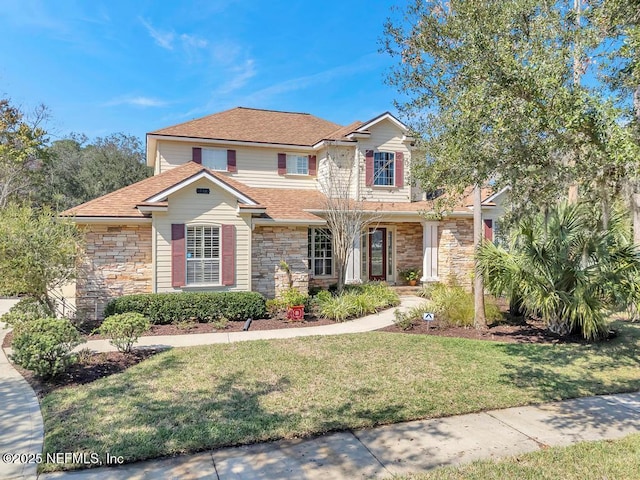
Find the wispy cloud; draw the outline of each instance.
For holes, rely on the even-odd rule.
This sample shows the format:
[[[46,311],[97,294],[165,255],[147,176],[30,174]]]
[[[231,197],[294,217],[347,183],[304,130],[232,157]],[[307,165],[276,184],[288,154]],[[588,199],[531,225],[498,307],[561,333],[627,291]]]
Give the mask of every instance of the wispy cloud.
[[[166,101],[154,98],[142,96],[126,96],[113,99],[103,104],[103,106],[109,106],[107,107],[125,105],[143,107],[162,107],[168,105]]]
[[[156,44],[165,49],[169,50],[173,50],[173,43],[175,38],[175,34],[170,31],[161,31],[152,26],[149,22],[142,18],[139,18],[140,21],[144,26],[147,30],[150,36],[155,40]]]

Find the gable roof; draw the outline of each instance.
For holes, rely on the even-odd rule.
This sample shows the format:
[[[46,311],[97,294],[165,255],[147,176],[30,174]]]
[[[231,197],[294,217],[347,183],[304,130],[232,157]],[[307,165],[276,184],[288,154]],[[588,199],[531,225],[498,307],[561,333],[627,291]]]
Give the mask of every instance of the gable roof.
[[[314,116],[307,113],[299,113],[257,109],[242,107],[235,108],[151,132],[147,135],[155,135],[251,142],[273,144],[282,144],[304,146],[311,146],[343,127],[337,124]]]
[[[242,201],[239,208],[264,209],[263,219],[281,220],[320,221],[323,220],[306,210],[322,207],[325,195],[316,190],[261,188],[249,187],[225,175],[208,169],[194,162],[189,162],[185,164],[62,212],[61,215],[85,218],[139,219],[149,218],[136,207],[166,206],[165,197],[191,183],[194,179],[207,178]]]

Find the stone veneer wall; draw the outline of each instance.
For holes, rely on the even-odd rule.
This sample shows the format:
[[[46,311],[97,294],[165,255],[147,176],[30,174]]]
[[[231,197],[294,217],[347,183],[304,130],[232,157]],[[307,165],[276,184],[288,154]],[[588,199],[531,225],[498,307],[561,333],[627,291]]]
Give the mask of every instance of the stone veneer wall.
[[[398,270],[406,270],[410,268],[417,268],[422,269],[423,261],[423,227],[421,223],[416,222],[414,223],[396,223],[396,269],[395,276],[397,283],[406,283],[405,280],[398,275]]]
[[[76,306],[79,319],[93,320],[102,318],[103,308],[110,299],[129,294],[152,292],[152,235],[151,224],[123,226],[91,225],[85,230],[85,253],[76,284]]]
[[[470,289],[473,281],[474,261],[473,232],[473,219],[457,219],[453,218],[441,221],[438,230],[439,247],[438,256],[438,276],[441,282],[448,282],[454,279],[461,285]]]
[[[280,269],[280,262],[285,261],[289,266],[291,272],[292,286],[299,289],[302,293],[307,293],[309,284],[307,239],[307,227],[261,226],[257,226],[252,233],[252,290],[259,292],[269,298],[273,298],[289,287],[289,275]]]

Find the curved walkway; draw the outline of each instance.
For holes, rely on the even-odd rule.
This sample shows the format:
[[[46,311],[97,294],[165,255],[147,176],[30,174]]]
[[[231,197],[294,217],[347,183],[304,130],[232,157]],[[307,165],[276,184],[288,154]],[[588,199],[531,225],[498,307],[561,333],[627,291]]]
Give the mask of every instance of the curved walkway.
[[[11,365],[2,349],[0,347],[0,454],[32,454],[41,453],[44,433],[42,417],[38,400],[33,390],[20,374]],[[0,478],[4,480],[35,478],[37,467],[36,463],[27,463],[21,462],[19,457],[13,458],[14,462],[5,462],[5,456],[0,461]],[[0,328],[0,346],[8,330]],[[4,324],[0,323],[1,328]]]
[[[381,312],[345,322],[328,325],[307,327],[299,327],[287,329],[244,331],[239,332],[192,334],[165,336],[144,336],[139,338],[136,347],[157,348],[184,347],[202,345],[238,342],[242,341],[299,337],[321,335],[334,335],[350,333],[359,333],[376,330],[393,324],[395,307]],[[76,350],[87,348],[96,352],[116,351],[116,348],[111,345],[108,340],[91,340],[78,346]],[[404,311],[420,304],[425,300],[415,296],[401,296],[401,303],[398,309]]]

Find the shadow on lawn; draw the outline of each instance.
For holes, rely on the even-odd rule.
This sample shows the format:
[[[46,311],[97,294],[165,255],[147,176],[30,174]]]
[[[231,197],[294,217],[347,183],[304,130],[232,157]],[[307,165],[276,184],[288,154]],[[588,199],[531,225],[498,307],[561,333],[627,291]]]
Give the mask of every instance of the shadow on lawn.
[[[546,401],[616,392],[627,392],[640,390],[640,378],[636,375],[631,378],[620,378],[620,369],[626,367],[632,369],[640,367],[640,325],[619,322],[614,326],[620,331],[617,338],[592,344],[561,344],[547,345],[525,344],[500,344],[499,348],[515,361],[505,363],[506,372],[503,376],[503,381],[519,387],[536,391],[540,401]]]

